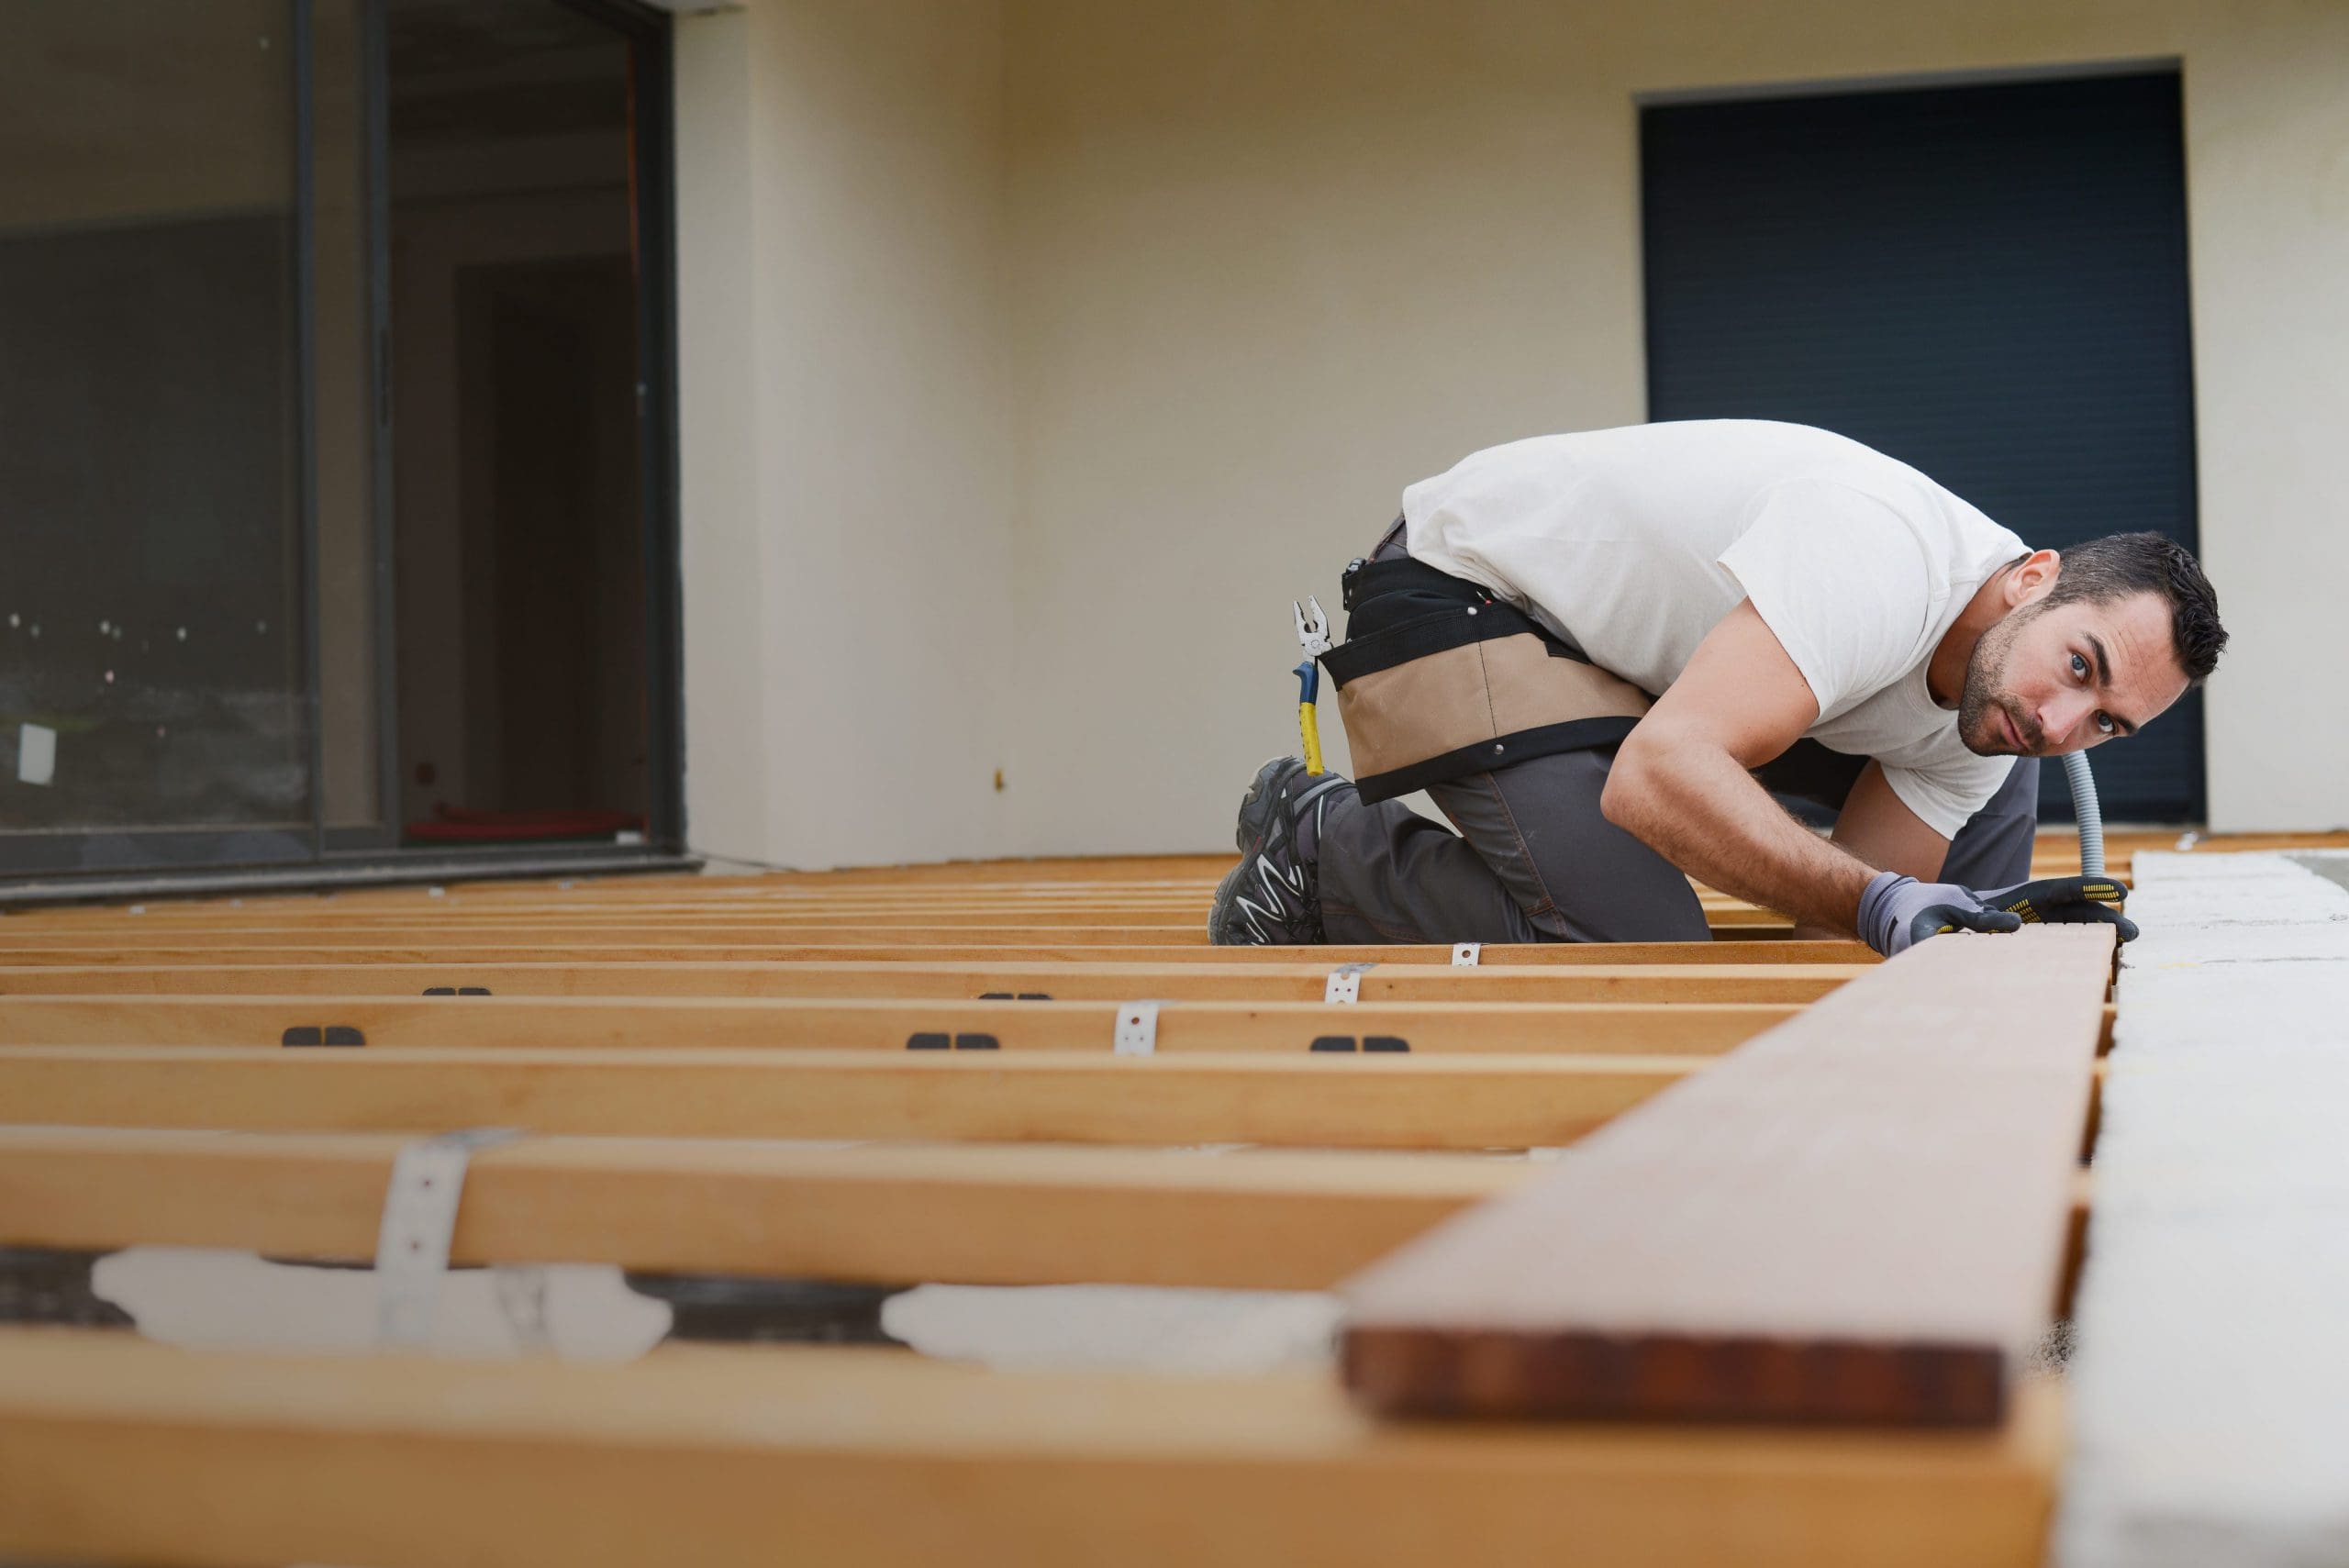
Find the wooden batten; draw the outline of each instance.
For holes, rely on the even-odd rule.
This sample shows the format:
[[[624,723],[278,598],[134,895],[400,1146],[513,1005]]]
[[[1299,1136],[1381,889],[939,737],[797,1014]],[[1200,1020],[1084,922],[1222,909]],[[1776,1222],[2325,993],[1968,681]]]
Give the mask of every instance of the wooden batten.
[[[1784,916],[1699,887],[1709,942],[1484,946],[1464,963],[1448,943],[1230,950],[1207,943],[1206,916],[1229,856],[1163,856],[733,876],[609,877],[39,910],[0,920],[0,1246],[205,1246],[332,1262],[373,1255],[395,1155],[411,1139],[470,1128],[518,1132],[470,1156],[451,1260],[896,1284],[1101,1284],[1320,1291],[1354,1282],[1344,1385],[1327,1372],[1220,1379],[1002,1373],[899,1351],[666,1345],[629,1366],[205,1353],[83,1330],[0,1329],[0,1557],[35,1561],[726,1564],[804,1560],[845,1568],[1445,1562],[1966,1568],[2041,1562],[2061,1444],[2059,1396],[2006,1372],[2081,1246],[2080,1111],[2107,1013],[2101,932],[1937,941],[1888,966],[1858,942],[1795,942]],[[1984,1031],[1981,998],[2041,991],[2033,1031]],[[1989,1423],[1976,1429],[1831,1431],[1846,1418]],[[1119,1026],[1142,1001],[1158,1005],[1146,1054]],[[1353,963],[1358,1000],[1325,1001],[1331,970]],[[2069,835],[2040,844],[2041,874],[2062,873]]]
[[[0,1046],[0,1099],[13,1122],[95,1127],[430,1132],[492,1124],[551,1134],[673,1137],[908,1139],[1158,1144],[1245,1143],[1333,1148],[1518,1149],[1564,1144],[1705,1064],[1709,1058],[1680,1055],[1362,1055],[1195,1052],[1140,1058],[1078,1052],[562,1049],[261,1050],[196,1046]]]
[[[1209,1151],[1048,1144],[786,1142],[692,1139],[527,1137],[473,1154],[451,1250],[457,1263],[603,1262],[632,1269],[895,1284],[1116,1284],[1255,1289],[1326,1290],[1439,1221],[1542,1175],[1545,1162],[1468,1153],[1238,1149]],[[243,1133],[22,1127],[0,1129],[0,1244],[96,1251],[139,1245],[242,1249],[282,1259],[365,1259],[374,1248],[397,1134]],[[2076,1271],[2093,1191],[2086,1171],[2075,1179],[2065,1277]]]
[[[693,962],[377,963],[226,962],[208,964],[17,965],[0,970],[0,995],[267,995],[411,996],[463,984],[498,995],[716,996],[979,999],[996,992],[1020,999],[1124,1001],[1142,997],[1202,1000],[1315,1001],[1322,999],[1333,964],[1050,962],[800,960],[771,962]],[[1363,1000],[1429,1001],[1808,1003],[1866,970],[1862,965],[1676,964],[1473,966],[1386,963],[1360,975],[1357,985]]]
[[[1596,1568],[1735,1562],[1749,1568],[2037,1568],[2060,1447],[2060,1407],[2043,1390],[1998,1433],[1850,1434],[1542,1428],[1486,1431],[1371,1421],[1320,1377],[1191,1378],[1000,1373],[884,1351],[666,1347],[619,1367],[196,1353],[88,1332],[0,1330],[0,1551],[27,1559],[611,1565],[677,1561],[714,1568],[789,1560],[863,1568],[1259,1565],[1322,1562],[1406,1568],[1441,1562],[1570,1562]]]
[[[938,1049],[1110,1052],[1124,1007],[1101,1002],[966,1000],[808,1000],[790,998],[453,996],[34,995],[12,997],[0,1011],[0,1044],[197,1045],[265,1047],[343,1041],[376,1051],[414,1047],[844,1050],[902,1052]],[[1239,1051],[1297,1053],[1328,1050],[1331,1040],[1377,1040],[1395,1052],[1686,1052],[1723,1051],[1800,1012],[1793,1004],[1363,1003],[1172,1001],[1159,1008],[1154,1048],[1160,1053]]]
[[[1205,1154],[1142,1148],[966,1144],[813,1145],[687,1139],[529,1138],[480,1151],[472,1158],[451,1255],[458,1263],[610,1262],[632,1269],[888,1283],[1100,1283],[1263,1289],[1325,1289],[1440,1219],[1517,1184],[1540,1167],[1482,1155],[1243,1150]],[[360,1259],[373,1255],[393,1157],[405,1140],[394,1135],[220,1133],[23,1128],[0,1130],[0,1244],[97,1251],[137,1245],[238,1248],[276,1258]]]
[[[877,962],[1261,966],[1275,967],[1371,962],[1388,968],[1450,966],[1453,949],[1426,945],[1230,948],[1203,945],[1102,945],[1085,942],[1016,943],[851,944],[786,940],[678,946],[627,940],[517,940],[514,943],[379,942],[366,936],[323,937],[306,934],[276,940],[188,947],[170,940],[98,940],[10,947],[0,934],[0,995],[10,968],[106,965],[434,963],[560,963],[580,967],[613,963],[781,962]],[[1753,940],[1735,942],[1495,945],[1481,949],[1479,968],[1617,968],[1654,965],[1873,966],[1879,959],[1862,943],[1844,941]]]

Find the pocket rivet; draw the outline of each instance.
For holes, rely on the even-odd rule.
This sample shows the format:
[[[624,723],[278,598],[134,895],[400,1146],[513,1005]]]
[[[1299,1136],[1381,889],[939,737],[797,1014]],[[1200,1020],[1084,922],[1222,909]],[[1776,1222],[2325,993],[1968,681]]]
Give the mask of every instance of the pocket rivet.
[[[1471,617],[1475,616],[1477,612],[1476,607],[1472,606],[1466,609],[1466,614]]]

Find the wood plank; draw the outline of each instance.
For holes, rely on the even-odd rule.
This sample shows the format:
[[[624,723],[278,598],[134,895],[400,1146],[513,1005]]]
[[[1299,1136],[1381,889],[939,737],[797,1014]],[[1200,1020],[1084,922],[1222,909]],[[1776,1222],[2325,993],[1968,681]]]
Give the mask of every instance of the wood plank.
[[[694,885],[651,889],[611,879],[584,879],[564,891],[525,891],[509,884],[475,883],[399,888],[275,892],[224,898],[215,895],[156,905],[59,906],[49,912],[62,919],[102,917],[116,914],[160,917],[194,908],[241,908],[301,913],[424,907],[437,912],[487,907],[553,911],[618,907],[644,910],[686,907],[846,906],[919,904],[942,906],[1028,903],[1176,900],[1207,903],[1231,862],[1205,860],[1199,875],[1163,879],[1094,878],[1032,884],[815,885],[778,884],[771,879],[708,880]],[[1688,877],[1687,885],[1706,901],[1727,904],[1747,902]]]
[[[1363,1056],[1199,1054],[1138,1058],[1069,1052],[533,1050],[278,1051],[203,1047],[0,1046],[0,1101],[12,1123],[137,1128],[430,1132],[492,1124],[551,1135],[876,1139],[1153,1144],[1245,1143],[1334,1148],[1443,1149],[1526,1148],[1562,1145],[1709,1062],[1697,1056]]]
[[[309,910],[324,905],[405,909],[421,915],[455,898],[470,904],[508,904],[520,910],[576,899],[610,903],[853,896],[882,898],[952,892],[988,898],[1139,893],[1206,894],[1230,862],[1228,851],[1174,856],[951,862],[940,864],[755,874],[626,874],[443,883],[438,899],[417,886],[340,890],[328,895],[250,895],[226,899],[214,895],[184,900],[151,895],[143,906],[149,914],[183,907]],[[2194,844],[2199,851],[2349,847],[2349,833],[2203,834]],[[2138,849],[2175,849],[2180,838],[2174,830],[2115,830],[2107,831],[2107,851],[2111,869],[2124,877]],[[2040,834],[2033,860],[2033,875],[2068,874],[2077,870],[2076,840],[2068,829],[2050,829]],[[26,917],[42,921],[127,913],[117,906],[85,908],[40,907]]]
[[[582,880],[568,890],[528,892],[495,884],[441,884],[437,892],[417,884],[402,889],[288,892],[228,899],[215,897],[169,906],[181,909],[200,903],[217,907],[275,908],[330,907],[335,908],[501,906],[536,908],[623,906],[651,909],[690,904],[707,906],[907,902],[971,903],[1070,899],[1208,898],[1224,870],[1211,864],[1196,876],[1160,879],[1096,878],[1027,884],[1000,882],[961,885],[905,884],[826,887],[784,884],[766,879],[704,879],[691,885],[649,888],[607,879]]]
[[[390,889],[288,892],[224,898],[215,896],[150,905],[61,906],[43,913],[43,918],[83,919],[119,916],[155,918],[195,909],[241,909],[302,915],[310,911],[359,911],[397,909],[434,913],[467,908],[541,911],[612,908],[645,911],[681,907],[751,907],[922,903],[954,905],[1187,899],[1203,904],[1210,897],[1219,874],[1211,871],[1197,877],[1157,880],[1100,879],[1039,884],[995,884],[944,887],[918,885],[822,888],[713,879],[688,886],[652,891],[617,881],[584,880],[567,891],[527,893],[492,883]]]
[[[723,909],[657,916],[664,939],[675,941],[717,938],[734,941],[763,935],[784,940],[901,940],[908,930],[945,933],[935,940],[973,940],[996,931],[1041,932],[1045,941],[1081,931],[1092,941],[1180,941],[1164,936],[1129,939],[1124,933],[1181,931],[1205,944],[1208,907],[1186,903],[1158,907],[797,909],[776,912]],[[474,940],[484,935],[510,941],[518,932],[608,937],[642,931],[648,917],[615,912],[566,915],[503,912],[410,914],[406,912],[292,915],[258,918],[242,910],[224,916],[203,914],[43,928],[41,934],[140,937],[161,931],[174,940],[209,934],[385,934],[412,931],[426,924],[455,940]],[[1709,928],[1743,929],[1786,925],[1785,916],[1744,905],[1709,906],[1705,912]],[[31,939],[30,929],[11,929],[11,941]]]
[[[76,964],[348,963],[818,962],[883,962],[1319,965],[1373,962],[1384,966],[1451,965],[1451,947],[1420,944],[1238,948],[1199,944],[1112,946],[1057,942],[1039,945],[758,943],[676,945],[623,941],[538,940],[510,944],[379,943],[366,937],[326,940],[308,934],[288,940],[195,947],[109,940],[0,949],[0,976],[10,968]],[[1480,968],[1722,964],[1732,966],[1808,964],[1874,966],[1879,960],[1857,941],[1758,941],[1736,942],[1497,945],[1481,949]]]
[[[426,911],[320,910],[258,917],[245,910],[227,917],[205,910],[148,916],[107,927],[83,926],[75,929],[114,929],[121,930],[248,929],[358,930],[413,925],[422,921],[451,929],[519,926],[577,931],[640,929],[648,918],[658,918],[664,929],[752,928],[787,934],[816,926],[917,925],[952,928],[982,928],[1009,924],[1041,927],[1205,926],[1208,901],[1186,899],[1150,905],[1023,906],[887,906],[844,907],[759,907],[696,906],[682,911],[437,909]]]
[[[2019,1361],[2046,1322],[2056,1291],[2114,941],[2108,927],[2038,926],[2011,936],[1947,938],[1920,944],[1571,1152],[1542,1180],[1436,1229],[1369,1271],[1349,1289],[1346,1378],[1368,1403],[1390,1413],[1973,1423],[1998,1420]]]
[[[1380,1426],[1347,1406],[1326,1378],[1297,1374],[1245,1379],[1001,1373],[880,1350],[665,1346],[626,1366],[191,1352],[93,1331],[0,1329],[0,1550],[15,1557],[179,1563],[316,1562],[634,1568],[650,1562],[748,1568],[784,1560],[843,1568],[1098,1568],[1295,1567],[1419,1568],[1440,1562],[1757,1568],[2021,1568],[2039,1562],[2061,1434],[2054,1396],[2031,1399],[2003,1433],[1854,1434]]]
[[[452,926],[533,924],[562,928],[626,926],[653,919],[687,925],[756,923],[792,929],[811,923],[963,925],[1019,924],[1051,925],[1203,923],[1210,912],[1212,898],[1205,889],[1196,894],[1105,898],[1052,897],[956,902],[816,898],[690,902],[661,905],[587,904],[559,906],[476,904],[452,898],[434,906],[392,906],[222,910],[197,905],[147,912],[138,916],[59,917],[58,929],[139,930],[224,925],[340,928],[411,924],[425,920]],[[1707,895],[1698,898],[1703,909],[1750,924],[1759,907],[1746,901]]]
[[[1212,947],[1202,920],[1174,925],[1094,927],[1042,927],[1010,924],[964,927],[812,925],[804,937],[793,937],[773,926],[731,922],[721,926],[662,924],[660,945],[670,947],[822,946],[834,949],[911,947],[978,949],[1054,947],[1194,949],[1204,961],[1225,962],[1239,949]],[[162,947],[201,951],[317,944],[322,939],[378,947],[557,946],[556,935],[536,925],[463,926],[418,923],[325,930],[310,926],[141,928],[74,934],[27,926],[0,931],[0,954]],[[560,945],[643,946],[642,922],[573,928],[559,934]],[[1773,948],[1792,945],[1791,926],[1774,918],[1774,923],[1711,926],[1713,942],[1755,942]],[[1865,962],[1848,950],[1859,944],[1831,944],[1844,947],[1815,962]],[[1742,954],[1721,962],[1769,962],[1765,956]],[[1620,957],[1588,962],[1626,962]]]
[[[484,944],[514,945],[545,940],[551,934],[543,926],[528,923],[484,925],[421,920],[408,923],[323,928],[306,923],[260,925],[248,922],[95,929],[83,934],[54,928],[0,929],[0,946],[18,951],[110,945],[153,940],[139,933],[158,930],[176,947],[223,948],[316,940],[325,929],[345,938],[362,936],[378,946],[426,942],[446,947]],[[851,929],[819,922],[811,929],[831,945],[978,944],[1027,945],[1063,941],[1073,930],[1081,930],[1088,945],[1208,946],[1204,920],[1178,924],[1072,927],[982,924],[978,926],[878,925]],[[731,921],[721,923],[662,923],[659,934],[664,946],[791,940],[788,933],[774,923]],[[562,937],[641,941],[643,922],[615,921],[566,928]]]
[[[671,913],[691,916],[832,913],[875,913],[1175,909],[1204,914],[1213,897],[1215,878],[1193,882],[1141,884],[1077,884],[1034,889],[738,890],[690,889],[661,899],[617,897],[605,888],[529,899],[469,888],[429,896],[412,891],[399,897],[336,894],[160,903],[129,906],[69,906],[42,911],[35,917],[67,925],[136,920],[161,924],[241,912],[241,917],[296,921],[383,918],[596,918]],[[1753,908],[1753,903],[1691,883],[1692,890],[1707,907]]]
[[[1487,1153],[1370,1152],[1265,1149],[1189,1151],[1054,1144],[803,1143],[745,1140],[537,1137],[474,1153],[451,1249],[460,1263],[605,1262],[630,1268],[907,1284],[924,1282],[1009,1284],[1093,1283],[1255,1289],[1327,1289],[1442,1219],[1542,1174],[1546,1163]],[[0,1129],[0,1244],[100,1251],[139,1244],[231,1248],[283,1258],[363,1259],[372,1255],[397,1135],[214,1132],[39,1127]],[[2086,1170],[2076,1176],[2065,1277],[2076,1272],[2093,1190]]]
[[[550,962],[427,965],[241,962],[188,965],[16,966],[0,971],[0,995],[261,995],[416,996],[435,986],[476,985],[499,995],[862,997],[981,998],[990,993],[1120,1002],[1139,998],[1319,1001],[1333,965],[1058,963],[885,961],[743,962],[707,962],[582,963]],[[1640,965],[1517,966],[1382,965],[1359,975],[1363,1000],[1664,1003],[1695,1001],[1787,1004],[1810,1002],[1866,970],[1858,965]]]
[[[451,1255],[457,1262],[610,1262],[629,1268],[892,1283],[1100,1283],[1258,1289],[1325,1289],[1440,1219],[1516,1184],[1541,1166],[1486,1155],[1243,1150],[1208,1154],[1145,1149],[1037,1145],[862,1144],[844,1148],[738,1140],[528,1139],[476,1151],[470,1164]],[[284,1258],[372,1258],[392,1160],[404,1140],[390,1135],[220,1133],[57,1128],[0,1129],[0,1243],[95,1251],[138,1245],[236,1248]]]
[[[288,1029],[354,1029],[367,1050],[418,1047],[665,1049],[725,1047],[907,1051],[919,1040],[933,1046],[984,1038],[1002,1051],[1109,1052],[1116,1036],[1119,1005],[1084,1001],[882,1000],[717,997],[185,995],[13,996],[0,1010],[0,1044],[205,1045],[278,1050]],[[1503,1051],[1703,1052],[1723,1051],[1799,1013],[1791,1004],[1370,1003],[1169,1001],[1161,1006],[1155,1044],[1160,1053],[1241,1051],[1303,1054],[1327,1038],[1400,1040],[1410,1052]]]

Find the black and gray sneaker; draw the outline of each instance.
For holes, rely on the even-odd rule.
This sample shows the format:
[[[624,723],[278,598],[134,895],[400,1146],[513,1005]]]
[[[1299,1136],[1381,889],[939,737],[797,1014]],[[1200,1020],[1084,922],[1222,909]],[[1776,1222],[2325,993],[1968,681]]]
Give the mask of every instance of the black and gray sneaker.
[[[1322,815],[1337,788],[1351,787],[1351,781],[1333,773],[1308,775],[1301,758],[1280,756],[1260,767],[1239,809],[1236,840],[1241,859],[1218,886],[1208,923],[1210,940],[1214,945],[1291,945],[1320,943],[1325,940],[1319,905],[1318,847]]]

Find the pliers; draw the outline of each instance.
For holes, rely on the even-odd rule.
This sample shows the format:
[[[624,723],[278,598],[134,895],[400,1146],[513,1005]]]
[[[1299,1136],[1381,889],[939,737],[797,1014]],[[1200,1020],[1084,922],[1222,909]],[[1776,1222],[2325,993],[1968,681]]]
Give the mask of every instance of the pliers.
[[[1293,671],[1300,681],[1299,718],[1307,772],[1312,777],[1325,773],[1319,736],[1317,711],[1319,674],[1316,660],[1332,648],[1326,617],[1315,596],[1309,595],[1302,604],[1292,601],[1297,636],[1308,657]]]

